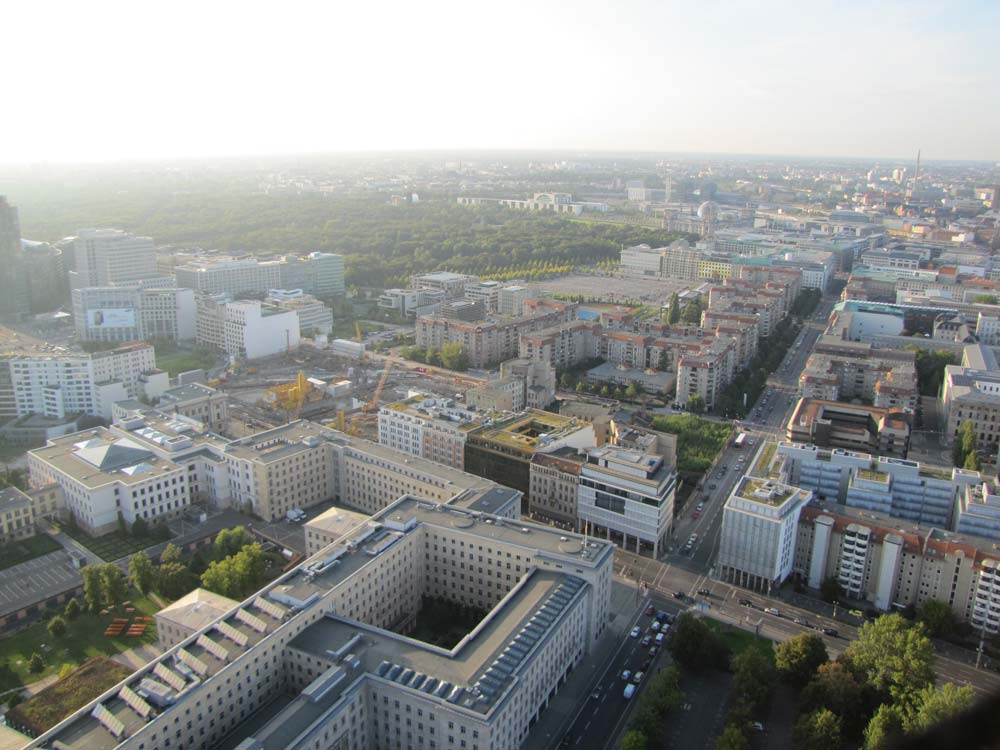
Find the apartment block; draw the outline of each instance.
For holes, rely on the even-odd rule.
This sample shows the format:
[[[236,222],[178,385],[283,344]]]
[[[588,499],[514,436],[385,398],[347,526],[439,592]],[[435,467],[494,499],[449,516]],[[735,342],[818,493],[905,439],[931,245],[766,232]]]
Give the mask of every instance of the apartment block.
[[[909,447],[911,428],[911,415],[901,410],[885,409],[840,402],[804,398],[799,400],[787,424],[787,439],[792,442],[812,444],[822,448],[840,448],[883,456],[906,458]]]
[[[746,476],[737,483],[724,506],[717,562],[717,568],[722,579],[735,585],[760,591],[769,592],[786,580],[793,570],[797,526],[801,512],[812,497],[811,491],[772,480]]]
[[[74,262],[69,274],[71,288],[107,287],[159,277],[156,261],[155,247],[151,238],[136,236],[117,229],[84,229],[79,231],[77,236],[68,241]]]
[[[557,368],[570,368],[596,355],[597,341],[595,337],[595,324],[587,321],[575,320],[521,335],[519,341],[519,358],[547,362]]]
[[[158,338],[167,340],[193,342],[196,337],[196,308],[194,291],[173,287],[170,279],[165,287],[159,282],[138,282],[112,287],[83,287],[72,290],[73,319],[78,340],[86,342],[131,342]]]
[[[402,452],[422,457],[460,470],[464,469],[464,450],[467,434],[481,423],[481,415],[456,404],[453,400],[421,394],[381,407],[378,416],[379,443]]]
[[[655,560],[666,543],[672,530],[677,476],[676,472],[661,456],[615,446],[605,446],[588,450],[586,463],[581,467],[577,498],[577,527],[588,535],[604,536],[626,550],[641,554],[651,554]]]
[[[7,543],[35,535],[35,505],[31,497],[15,487],[0,488],[0,543]]]
[[[586,454],[573,447],[564,447],[548,453],[537,453],[532,457],[529,470],[529,500],[528,507],[530,516],[536,519],[555,522],[565,528],[577,528],[578,524],[577,503],[578,489],[581,470],[586,461]]]
[[[732,339],[716,339],[712,344],[703,348],[698,354],[690,356],[686,355],[680,358],[677,365],[676,396],[677,403],[685,407],[693,396],[697,395],[702,398],[707,408],[713,408],[720,392],[731,381],[736,369],[736,342]]]
[[[207,624],[34,740],[30,747],[66,746],[128,750],[162,747],[165,741],[194,750],[207,750],[224,742],[263,750],[347,750],[394,747],[459,748],[464,741],[468,750],[516,750],[568,676],[607,628],[614,551],[610,544],[541,526],[405,497],[215,620]],[[480,623],[451,651],[425,643],[413,629],[425,595],[488,611]]]
[[[964,346],[962,364],[946,366],[942,386],[941,399],[946,421],[945,435],[949,444],[954,442],[963,423],[971,422],[980,447],[986,450],[995,451],[1000,440],[1000,423],[996,422],[1000,414],[1000,367],[991,349],[982,345]]]

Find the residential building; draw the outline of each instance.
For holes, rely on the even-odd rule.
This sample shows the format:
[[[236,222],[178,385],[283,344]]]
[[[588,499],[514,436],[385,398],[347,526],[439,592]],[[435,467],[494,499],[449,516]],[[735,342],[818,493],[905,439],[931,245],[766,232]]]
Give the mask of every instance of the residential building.
[[[543,410],[548,408],[555,400],[557,383],[555,367],[548,363],[528,360],[520,357],[502,362],[500,368],[500,382],[510,380],[516,382],[523,391],[523,398],[521,408],[515,408],[510,410],[517,411],[525,408]],[[491,381],[490,386],[495,385]]]
[[[157,612],[155,616],[156,629],[159,645],[165,651],[171,649],[234,610],[239,606],[239,602],[199,587]]]
[[[34,504],[31,497],[15,487],[0,488],[0,542],[4,544],[35,535],[35,523]]]
[[[437,398],[425,394],[421,394],[381,407],[378,416],[379,443],[403,452],[422,457],[460,470],[464,469],[464,451],[467,434],[481,422],[481,416],[457,404],[451,399]]]
[[[70,285],[72,289],[91,287],[106,287],[159,278],[156,261],[155,247],[151,238],[136,236],[121,230],[111,229],[82,229],[71,241],[74,264],[70,272]]]
[[[682,356],[677,363],[676,392],[676,402],[685,407],[693,396],[699,396],[707,409],[714,408],[718,396],[722,389],[731,382],[736,366],[736,342],[732,339],[716,339],[711,345],[704,347],[698,354]]]
[[[224,430],[228,421],[228,398],[227,394],[200,383],[189,383],[172,387],[160,394],[156,409],[165,414],[175,414],[193,419],[203,424],[212,431]]]
[[[515,489],[527,495],[530,491],[530,466],[532,457],[537,451],[550,452],[565,445],[580,449],[595,447],[593,426],[549,412],[530,409],[520,414],[482,425],[471,431],[466,438],[465,467],[469,472]]]
[[[253,301],[225,302],[225,316],[223,332],[224,350],[232,357],[250,359],[256,359],[289,352],[297,349],[300,343],[300,327],[297,313],[293,311],[277,311],[263,306],[260,302]]]
[[[587,459],[586,454],[571,446],[565,446],[552,452],[534,454],[531,460],[529,471],[529,495],[528,510],[531,518],[543,521],[552,521],[564,528],[577,529],[578,523],[577,502],[580,473]]]
[[[267,306],[279,312],[294,312],[298,319],[300,337],[323,335],[329,335],[333,332],[334,319],[332,310],[317,298],[311,295],[306,294],[300,289],[287,289],[281,290],[273,289],[269,292],[266,302]]]
[[[586,463],[581,467],[577,499],[577,527],[588,536],[604,536],[625,550],[641,554],[646,553],[657,559],[672,530],[677,476],[673,467],[666,464],[662,456],[615,446],[605,446],[588,450]]]
[[[941,401],[946,421],[945,436],[950,445],[958,436],[963,423],[970,422],[976,435],[979,447],[988,451],[995,451],[1000,439],[1000,423],[996,422],[1000,414],[1000,368],[991,349],[981,345],[964,346],[962,365],[946,365],[941,393]]]
[[[786,433],[789,441],[800,443],[810,443],[822,448],[842,448],[852,451],[860,451],[882,456],[905,458],[909,449],[911,415],[903,411],[838,402],[801,398],[787,424]]]
[[[493,412],[520,412],[527,408],[525,383],[524,379],[513,377],[504,377],[490,382],[482,386],[478,386],[467,391],[465,397],[468,408],[477,410],[484,413]]]
[[[812,497],[811,491],[772,480],[745,476],[737,482],[724,507],[716,567],[722,580],[740,586],[768,593],[786,580],[793,570],[797,526],[802,510]]]
[[[206,750],[223,742],[266,750],[314,750],[320,748],[455,747],[465,741],[467,750],[517,750],[571,671],[579,666],[608,626],[613,558],[612,545],[555,529],[405,497],[241,603],[33,740],[31,748],[66,746],[128,750],[158,747],[165,736],[179,747]],[[488,611],[482,622],[452,651],[425,643],[412,629],[426,597],[443,598],[454,604]],[[482,573],[469,564],[470,549],[483,558]]]
[[[525,315],[525,302],[532,297],[532,291],[527,287],[516,285],[502,287],[498,294],[498,302],[497,313],[502,316],[519,317]]]
[[[401,318],[433,313],[445,299],[445,292],[440,289],[423,288],[419,289],[402,289],[395,288],[384,290],[378,299],[378,306],[383,309],[392,310],[398,313]]]
[[[150,344],[132,343],[110,350],[86,354],[17,355],[5,363],[10,372],[11,391],[17,416],[34,414],[63,420],[70,415],[88,414],[111,419],[113,404],[117,401],[144,396],[154,399],[170,386],[167,373],[155,369],[155,350]]]
[[[195,296],[193,290],[161,285],[162,281],[128,283],[119,286],[79,287],[72,290],[73,318],[78,340],[88,342],[125,342],[158,339],[193,342],[196,337],[196,309]]]
[[[589,321],[575,320],[521,335],[519,342],[519,356],[524,359],[546,362],[560,369],[573,367],[596,355],[598,344],[595,334],[595,324]]]
[[[443,292],[446,300],[459,299],[465,296],[466,287],[478,283],[480,278],[474,276],[445,272],[435,272],[412,276],[411,287],[415,289],[423,288],[434,289]]]
[[[499,310],[499,301],[501,286],[500,282],[491,280],[485,280],[472,283],[466,285],[464,295],[466,299],[475,302],[481,302],[484,310],[484,314],[496,314]]]

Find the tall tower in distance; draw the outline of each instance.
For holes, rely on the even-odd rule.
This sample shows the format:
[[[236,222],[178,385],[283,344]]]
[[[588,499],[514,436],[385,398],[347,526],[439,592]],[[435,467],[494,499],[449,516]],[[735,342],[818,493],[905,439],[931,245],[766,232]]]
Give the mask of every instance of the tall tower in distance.
[[[921,150],[918,149],[914,175],[911,188],[909,192],[909,197],[912,199],[917,199],[919,195],[918,183],[920,175],[921,155]]]
[[[28,312],[28,301],[27,286],[23,277],[23,252],[18,213],[17,208],[7,202],[6,196],[0,196],[0,317],[7,318],[18,317]]]

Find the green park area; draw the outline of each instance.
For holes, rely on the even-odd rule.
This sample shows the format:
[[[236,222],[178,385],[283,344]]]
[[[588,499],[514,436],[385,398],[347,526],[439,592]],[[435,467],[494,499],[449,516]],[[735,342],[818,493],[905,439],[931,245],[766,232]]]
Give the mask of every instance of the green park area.
[[[16,706],[7,714],[6,719],[9,724],[26,732],[32,736],[40,735],[69,715],[124,679],[133,671],[129,668],[105,657],[93,657],[67,675],[28,700]]]
[[[210,370],[215,364],[217,358],[211,351],[201,348],[197,348],[190,350],[185,350],[163,344],[158,341],[154,343],[156,350],[156,368],[167,371],[171,377],[175,377],[178,373],[198,369]]]
[[[721,450],[732,433],[732,426],[727,422],[720,422],[702,418],[689,414],[657,417],[653,420],[653,429],[677,435],[677,469],[683,474],[704,473]]]
[[[5,569],[52,552],[57,551],[62,548],[59,543],[46,534],[42,533],[25,539],[7,541],[0,548],[0,571]]]

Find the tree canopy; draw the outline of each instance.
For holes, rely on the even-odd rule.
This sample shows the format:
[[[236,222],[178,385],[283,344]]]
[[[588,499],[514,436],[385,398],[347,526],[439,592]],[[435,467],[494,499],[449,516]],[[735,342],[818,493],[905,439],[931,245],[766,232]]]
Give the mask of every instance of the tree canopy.
[[[787,641],[777,644],[774,649],[775,657],[775,665],[782,680],[800,688],[806,685],[815,675],[819,667],[828,661],[828,656],[826,647],[821,638],[814,633],[802,633]]]
[[[851,642],[845,652],[845,656],[858,674],[862,676],[875,690],[899,700],[932,684],[934,675],[932,670],[933,646],[921,624],[911,625],[899,614],[888,614],[862,625],[855,640]]]

